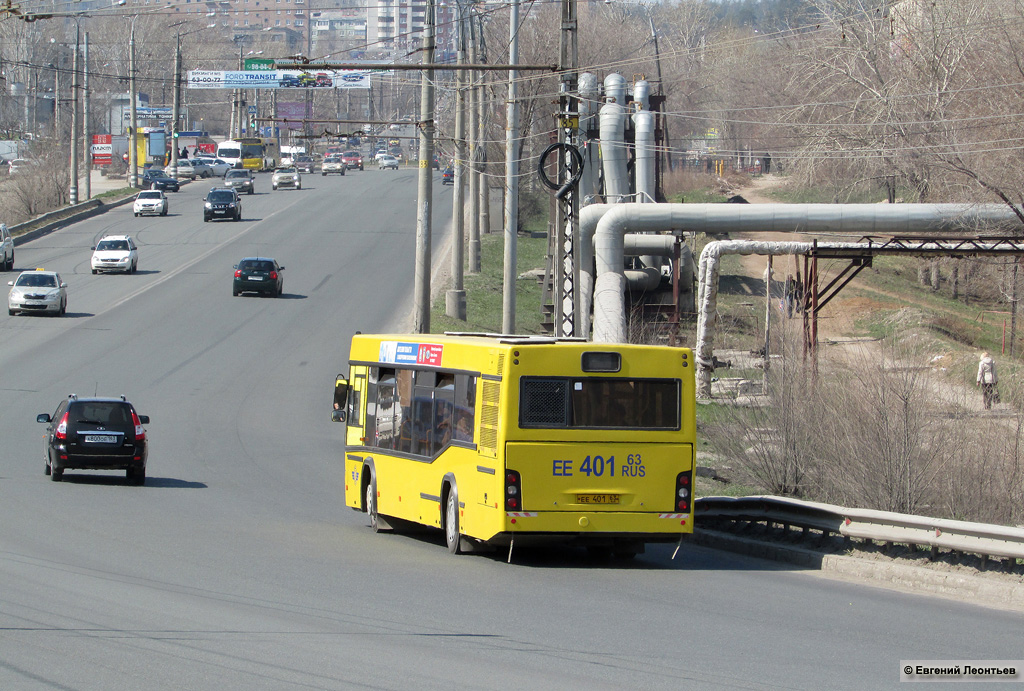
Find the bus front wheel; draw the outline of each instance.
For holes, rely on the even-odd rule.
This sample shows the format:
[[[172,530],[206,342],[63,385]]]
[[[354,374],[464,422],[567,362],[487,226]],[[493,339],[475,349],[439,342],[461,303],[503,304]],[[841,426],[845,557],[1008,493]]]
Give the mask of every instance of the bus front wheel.
[[[459,522],[459,504],[458,500],[457,489],[455,485],[451,485],[447,495],[445,509],[445,535],[447,547],[450,553],[455,554],[461,553]]]

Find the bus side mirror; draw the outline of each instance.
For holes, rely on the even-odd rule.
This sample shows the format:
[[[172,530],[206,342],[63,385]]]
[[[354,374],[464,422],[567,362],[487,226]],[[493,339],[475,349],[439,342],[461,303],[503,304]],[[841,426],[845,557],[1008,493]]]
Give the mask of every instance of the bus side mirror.
[[[332,420],[336,422],[344,420],[345,411],[347,406],[347,400],[349,388],[349,381],[339,374],[336,380],[336,384],[334,396],[334,410],[332,416]],[[338,416],[340,412],[341,417]]]

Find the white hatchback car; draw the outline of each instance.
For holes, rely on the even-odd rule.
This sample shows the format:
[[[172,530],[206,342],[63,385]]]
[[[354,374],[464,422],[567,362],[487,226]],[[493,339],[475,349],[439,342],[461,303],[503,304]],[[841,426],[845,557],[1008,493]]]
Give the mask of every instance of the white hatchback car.
[[[146,190],[138,193],[133,205],[133,213],[137,217],[141,215],[154,215],[167,216],[169,208],[169,201],[165,193],[161,190]]]
[[[62,281],[58,273],[39,269],[32,271],[23,271],[16,280],[7,282],[12,287],[9,294],[9,315],[27,312],[41,312],[62,315],[66,312],[67,300],[67,284]]]
[[[112,235],[103,237],[93,249],[91,261],[92,274],[96,274],[101,271],[117,271],[127,273],[133,273],[137,270],[138,258],[138,248],[129,235]]]

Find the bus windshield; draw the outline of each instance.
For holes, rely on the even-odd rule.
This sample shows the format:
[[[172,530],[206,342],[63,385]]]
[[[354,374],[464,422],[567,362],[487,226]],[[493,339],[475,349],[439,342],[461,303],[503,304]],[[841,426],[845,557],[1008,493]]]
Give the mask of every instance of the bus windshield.
[[[239,158],[241,153],[240,149],[232,147],[230,148],[220,148],[217,154],[219,158],[235,160]]]
[[[263,144],[243,144],[241,148],[242,159],[259,158],[263,157]]]

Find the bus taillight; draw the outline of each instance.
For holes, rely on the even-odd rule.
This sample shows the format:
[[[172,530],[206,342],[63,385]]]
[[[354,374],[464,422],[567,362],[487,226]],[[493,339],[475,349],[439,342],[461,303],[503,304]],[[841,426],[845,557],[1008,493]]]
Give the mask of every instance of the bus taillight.
[[[675,495],[675,501],[677,509],[682,512],[689,512],[692,489],[692,471],[688,471],[677,475]]]
[[[510,511],[518,511],[522,509],[521,490],[521,477],[518,471],[506,471],[505,498],[506,509]]]

